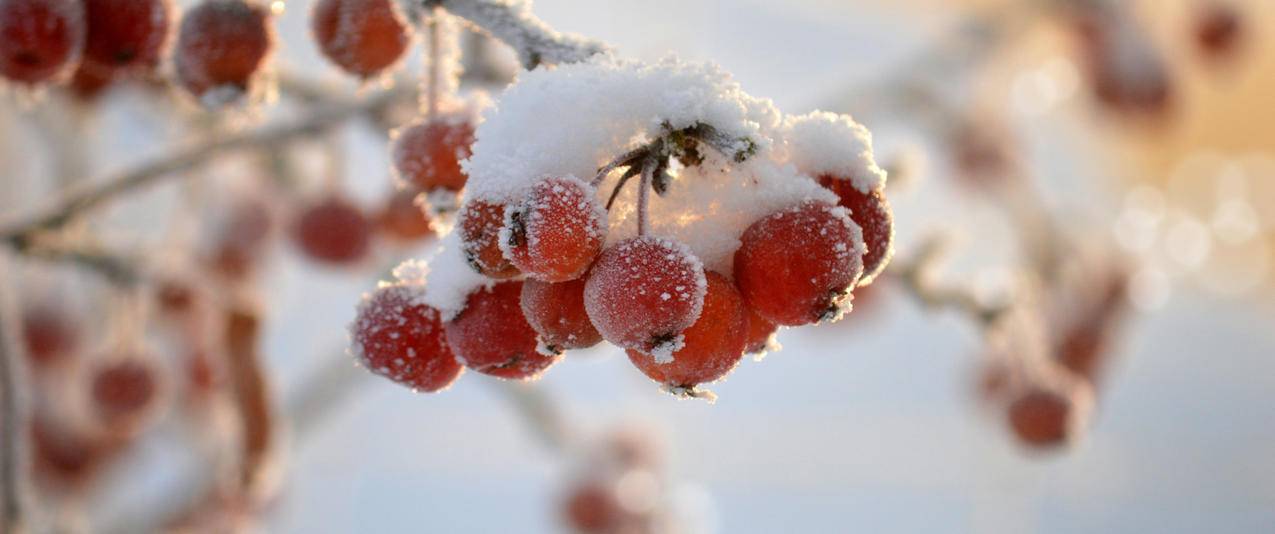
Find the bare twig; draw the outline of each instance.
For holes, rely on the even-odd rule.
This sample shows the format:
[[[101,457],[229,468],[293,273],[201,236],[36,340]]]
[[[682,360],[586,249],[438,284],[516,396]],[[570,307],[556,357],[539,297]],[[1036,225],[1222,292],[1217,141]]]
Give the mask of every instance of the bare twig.
[[[220,155],[246,149],[267,149],[317,135],[346,120],[359,115],[372,113],[412,95],[411,89],[396,89],[379,94],[360,102],[332,103],[301,119],[231,135],[182,149],[117,175],[71,191],[50,206],[22,220],[0,227],[0,240],[21,249],[21,243],[35,233],[59,228],[84,212],[115,198],[119,195],[133,191],[199,166]]]
[[[556,32],[531,12],[530,3],[511,0],[424,0],[425,7],[440,6],[455,15],[464,18],[512,47],[515,51],[524,67],[530,70],[542,64],[555,64],[580,62],[598,54],[609,52],[609,47],[600,42],[573,35]]]
[[[550,450],[560,452],[567,450],[571,442],[571,436],[567,425],[558,408],[547,395],[534,384],[508,381],[493,381],[496,388],[507,397],[531,429]]]
[[[8,293],[12,286],[5,270],[7,258],[0,253],[0,327],[0,532],[21,532],[24,519],[22,481],[19,471],[22,464],[20,456],[24,433],[20,391],[21,383],[17,376],[21,363],[19,358],[21,349],[17,339],[16,326],[17,319],[12,296]]]
[[[955,309],[977,320],[983,327],[989,327],[999,322],[1012,309],[1006,303],[986,304],[965,287],[941,286],[935,281],[935,271],[942,256],[945,241],[939,237],[932,237],[923,241],[916,252],[906,259],[896,259],[887,270],[898,279],[902,287],[925,307],[937,309]]]
[[[65,263],[83,267],[98,273],[112,283],[121,286],[135,285],[142,277],[142,273],[137,261],[133,258],[105,250],[95,246],[77,246],[47,243],[42,240],[36,243],[20,240],[18,250],[27,258],[56,263]]]

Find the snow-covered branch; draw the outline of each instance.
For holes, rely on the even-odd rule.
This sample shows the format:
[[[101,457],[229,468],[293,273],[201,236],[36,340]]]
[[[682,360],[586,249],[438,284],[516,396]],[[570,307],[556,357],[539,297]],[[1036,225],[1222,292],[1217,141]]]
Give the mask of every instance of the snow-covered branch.
[[[552,64],[580,62],[592,56],[609,51],[609,47],[603,43],[578,36],[556,32],[531,12],[529,2],[513,0],[425,0],[425,6],[440,6],[450,13],[465,19],[506,43],[514,49],[525,68],[532,69],[541,64]]]
[[[216,138],[209,141],[176,151],[106,179],[90,182],[87,186],[72,190],[57,200],[52,205],[18,221],[0,226],[0,241],[20,249],[26,248],[28,241],[38,232],[58,229],[86,211],[101,205],[119,196],[183,173],[225,154],[245,150],[268,149],[317,135],[353,117],[366,114],[375,114],[394,103],[410,100],[415,91],[410,88],[402,88],[382,93],[358,102],[329,103],[300,119]]]

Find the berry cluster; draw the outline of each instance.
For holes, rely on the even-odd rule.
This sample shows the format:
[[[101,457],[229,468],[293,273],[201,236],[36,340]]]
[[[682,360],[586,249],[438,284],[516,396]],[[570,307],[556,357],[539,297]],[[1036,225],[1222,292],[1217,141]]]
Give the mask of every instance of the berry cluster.
[[[170,56],[176,84],[201,103],[212,108],[236,102],[257,91],[277,40],[272,25],[273,12],[263,0],[201,0],[178,18],[172,0],[2,0],[0,8],[0,76],[26,88],[66,81],[77,96],[92,97],[120,78],[152,74]],[[313,37],[321,53],[344,71],[365,80],[387,73],[404,57],[413,36],[410,21],[397,1],[391,0],[323,0],[315,3],[311,14]]]
[[[351,328],[352,352],[370,370],[418,390],[437,391],[461,373],[453,360],[476,372],[507,379],[534,379],[559,360],[564,351],[591,347],[604,340],[624,350],[635,367],[675,395],[712,396],[698,386],[725,378],[746,353],[764,352],[777,328],[833,321],[849,310],[853,291],[877,277],[891,257],[893,216],[884,194],[884,174],[873,162],[868,132],[847,117],[824,113],[782,119],[769,105],[746,96],[716,69],[673,62],[652,66],[605,60],[530,73],[475,130],[467,117],[432,116],[397,132],[392,157],[400,180],[431,192],[464,195],[452,231],[429,266],[413,263],[365,299]],[[593,108],[572,101],[577,80],[592,90],[589,102],[608,100],[610,87],[635,100]],[[524,120],[523,109],[576,105],[577,110],[538,122]],[[517,143],[515,129],[538,125],[538,142]],[[635,194],[623,195],[632,178],[639,178]],[[760,129],[752,119],[770,114]],[[588,138],[609,140],[591,146]]]

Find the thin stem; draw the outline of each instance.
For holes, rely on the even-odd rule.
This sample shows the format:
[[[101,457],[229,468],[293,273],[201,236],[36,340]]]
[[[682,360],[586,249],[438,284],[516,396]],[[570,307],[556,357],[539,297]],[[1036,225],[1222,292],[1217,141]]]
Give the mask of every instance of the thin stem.
[[[592,180],[591,185],[596,188],[602,184],[610,173],[620,167],[632,166],[638,161],[646,156],[650,149],[650,145],[643,145],[643,146],[633,149],[616,158],[601,168]]]
[[[495,384],[500,391],[511,403],[518,413],[547,448],[556,452],[566,451],[571,441],[571,436],[564,418],[557,406],[544,392],[533,384],[501,381],[496,381]]]
[[[643,164],[637,205],[638,217],[638,236],[646,236],[649,232],[648,212],[649,206],[649,197],[654,170],[656,166],[656,162],[652,161],[653,158],[649,158]]]
[[[0,309],[0,431],[0,515],[0,532],[21,532],[23,522],[23,499],[22,482],[19,470],[22,464],[20,454],[25,435],[22,422],[20,389],[23,385],[16,375],[20,366],[20,348],[16,336],[16,311],[12,303],[12,296],[8,294],[12,284],[7,283],[9,279],[5,269],[8,258],[0,254]]]
[[[938,236],[933,236],[924,240],[917,251],[907,260],[896,260],[889,268],[889,272],[897,278],[904,289],[926,307],[938,309],[955,309],[975,319],[982,327],[990,327],[1000,322],[1012,308],[1004,304],[985,304],[971,291],[963,287],[941,286],[935,282],[934,272],[937,268],[945,246],[945,240]]]
[[[438,111],[440,86],[442,82],[441,77],[441,38],[439,24],[439,18],[444,14],[435,6],[427,18],[427,46],[428,58],[426,88],[426,116],[430,118],[435,117]]]

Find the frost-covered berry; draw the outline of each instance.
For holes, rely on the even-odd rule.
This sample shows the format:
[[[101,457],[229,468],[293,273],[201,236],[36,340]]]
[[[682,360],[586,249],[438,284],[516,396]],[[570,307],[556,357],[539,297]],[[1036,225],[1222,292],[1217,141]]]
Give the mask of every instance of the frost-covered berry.
[[[184,14],[173,53],[176,74],[179,84],[207,106],[217,106],[235,102],[250,91],[251,85],[263,66],[274,44],[274,37],[269,11],[255,0],[205,0]]]
[[[575,177],[548,178],[536,184],[522,201],[507,210],[500,244],[506,258],[527,276],[550,282],[559,282],[578,278],[587,270],[601,250],[606,234],[606,213],[597,201],[594,188]]]
[[[453,191],[460,191],[466,185],[467,177],[459,162],[470,157],[474,138],[474,128],[468,116],[457,114],[434,116],[401,128],[394,133],[391,152],[394,168],[400,180],[427,192],[442,189]]]
[[[554,283],[527,279],[523,284],[520,303],[526,320],[539,335],[545,348],[553,352],[591,347],[602,341],[602,337],[590,320],[584,307],[584,295],[585,279],[579,279]]]
[[[458,214],[458,225],[466,262],[477,272],[490,278],[499,279],[511,278],[520,274],[518,270],[502,253],[499,243],[506,208],[504,204],[495,203],[480,199],[473,199],[466,202]]]
[[[160,63],[169,34],[173,9],[171,0],[84,0],[87,29],[82,61],[92,68],[112,71],[136,67],[143,68],[154,67]]]
[[[419,192],[412,188],[396,190],[388,197],[377,218],[378,227],[384,235],[393,239],[406,242],[416,241],[432,235],[434,231],[431,221],[418,201]]]
[[[417,285],[401,283],[383,286],[364,298],[350,327],[351,344],[350,351],[359,363],[374,373],[418,391],[435,392],[446,388],[460,376],[463,370],[448,346],[439,311],[423,303],[423,289]]]
[[[771,341],[779,326],[766,319],[757,313],[753,308],[746,306],[748,315],[748,333],[746,337],[744,352],[748,354],[762,354],[771,348]]]
[[[319,0],[315,5],[311,15],[312,31],[321,51],[327,58],[347,72],[362,78],[369,78],[377,75],[397,62],[404,54],[411,40],[408,22],[394,0]]]
[[[333,264],[349,264],[359,261],[368,253],[371,245],[371,224],[359,208],[340,196],[330,196],[302,210],[295,224],[294,235],[299,248],[309,257],[321,262]]]
[[[145,417],[156,403],[159,390],[159,378],[156,369],[145,359],[135,356],[129,356],[100,365],[91,375],[91,397],[96,415],[103,426],[113,431],[127,433],[135,428]]]
[[[79,346],[81,325],[70,311],[52,301],[44,301],[25,307],[22,312],[21,323],[26,356],[31,364],[37,368],[45,367],[68,358]]]
[[[0,76],[21,84],[33,85],[50,80],[70,68],[81,48],[85,34],[83,7],[79,0],[0,0]]]
[[[597,259],[587,278],[584,295],[586,310],[590,319],[606,340],[622,348],[646,351],[656,354],[662,362],[682,344],[682,332],[692,325],[700,315],[707,286],[702,264],[686,245],[668,239],[644,236],[622,241],[604,250]]]
[[[1022,444],[1036,448],[1050,448],[1064,445],[1079,433],[1081,423],[1087,414],[1088,404],[1082,388],[1071,391],[1052,387],[1037,386],[1028,388],[1010,402],[1007,412],[1007,419],[1010,427]]]
[[[536,378],[550,366],[559,360],[559,356],[538,352],[537,334],[524,317],[520,303],[522,281],[499,282],[490,288],[479,288],[468,296],[464,310],[444,325],[449,346],[463,364],[475,371],[500,378],[525,380]]]
[[[632,363],[652,380],[671,388],[693,390],[696,385],[719,380],[731,372],[743,356],[748,332],[748,312],[741,297],[728,279],[714,272],[706,272],[707,288],[704,298],[702,310],[694,324],[683,331],[684,345],[673,353],[671,361],[663,362],[651,354],[630,349],[626,351]]]
[[[830,175],[819,176],[819,183],[839,196],[839,205],[850,210],[850,217],[861,229],[867,249],[863,256],[863,274],[858,285],[868,285],[883,271],[893,253],[893,242],[894,230],[892,210],[881,188],[866,191],[859,189],[853,181]]]
[[[746,302],[763,317],[780,325],[795,326],[836,319],[849,303],[850,293],[862,274],[863,241],[860,230],[847,216],[844,209],[817,201],[808,201],[797,206],[776,212],[752,224],[741,237],[741,245],[734,255],[734,271],[736,283]]]

